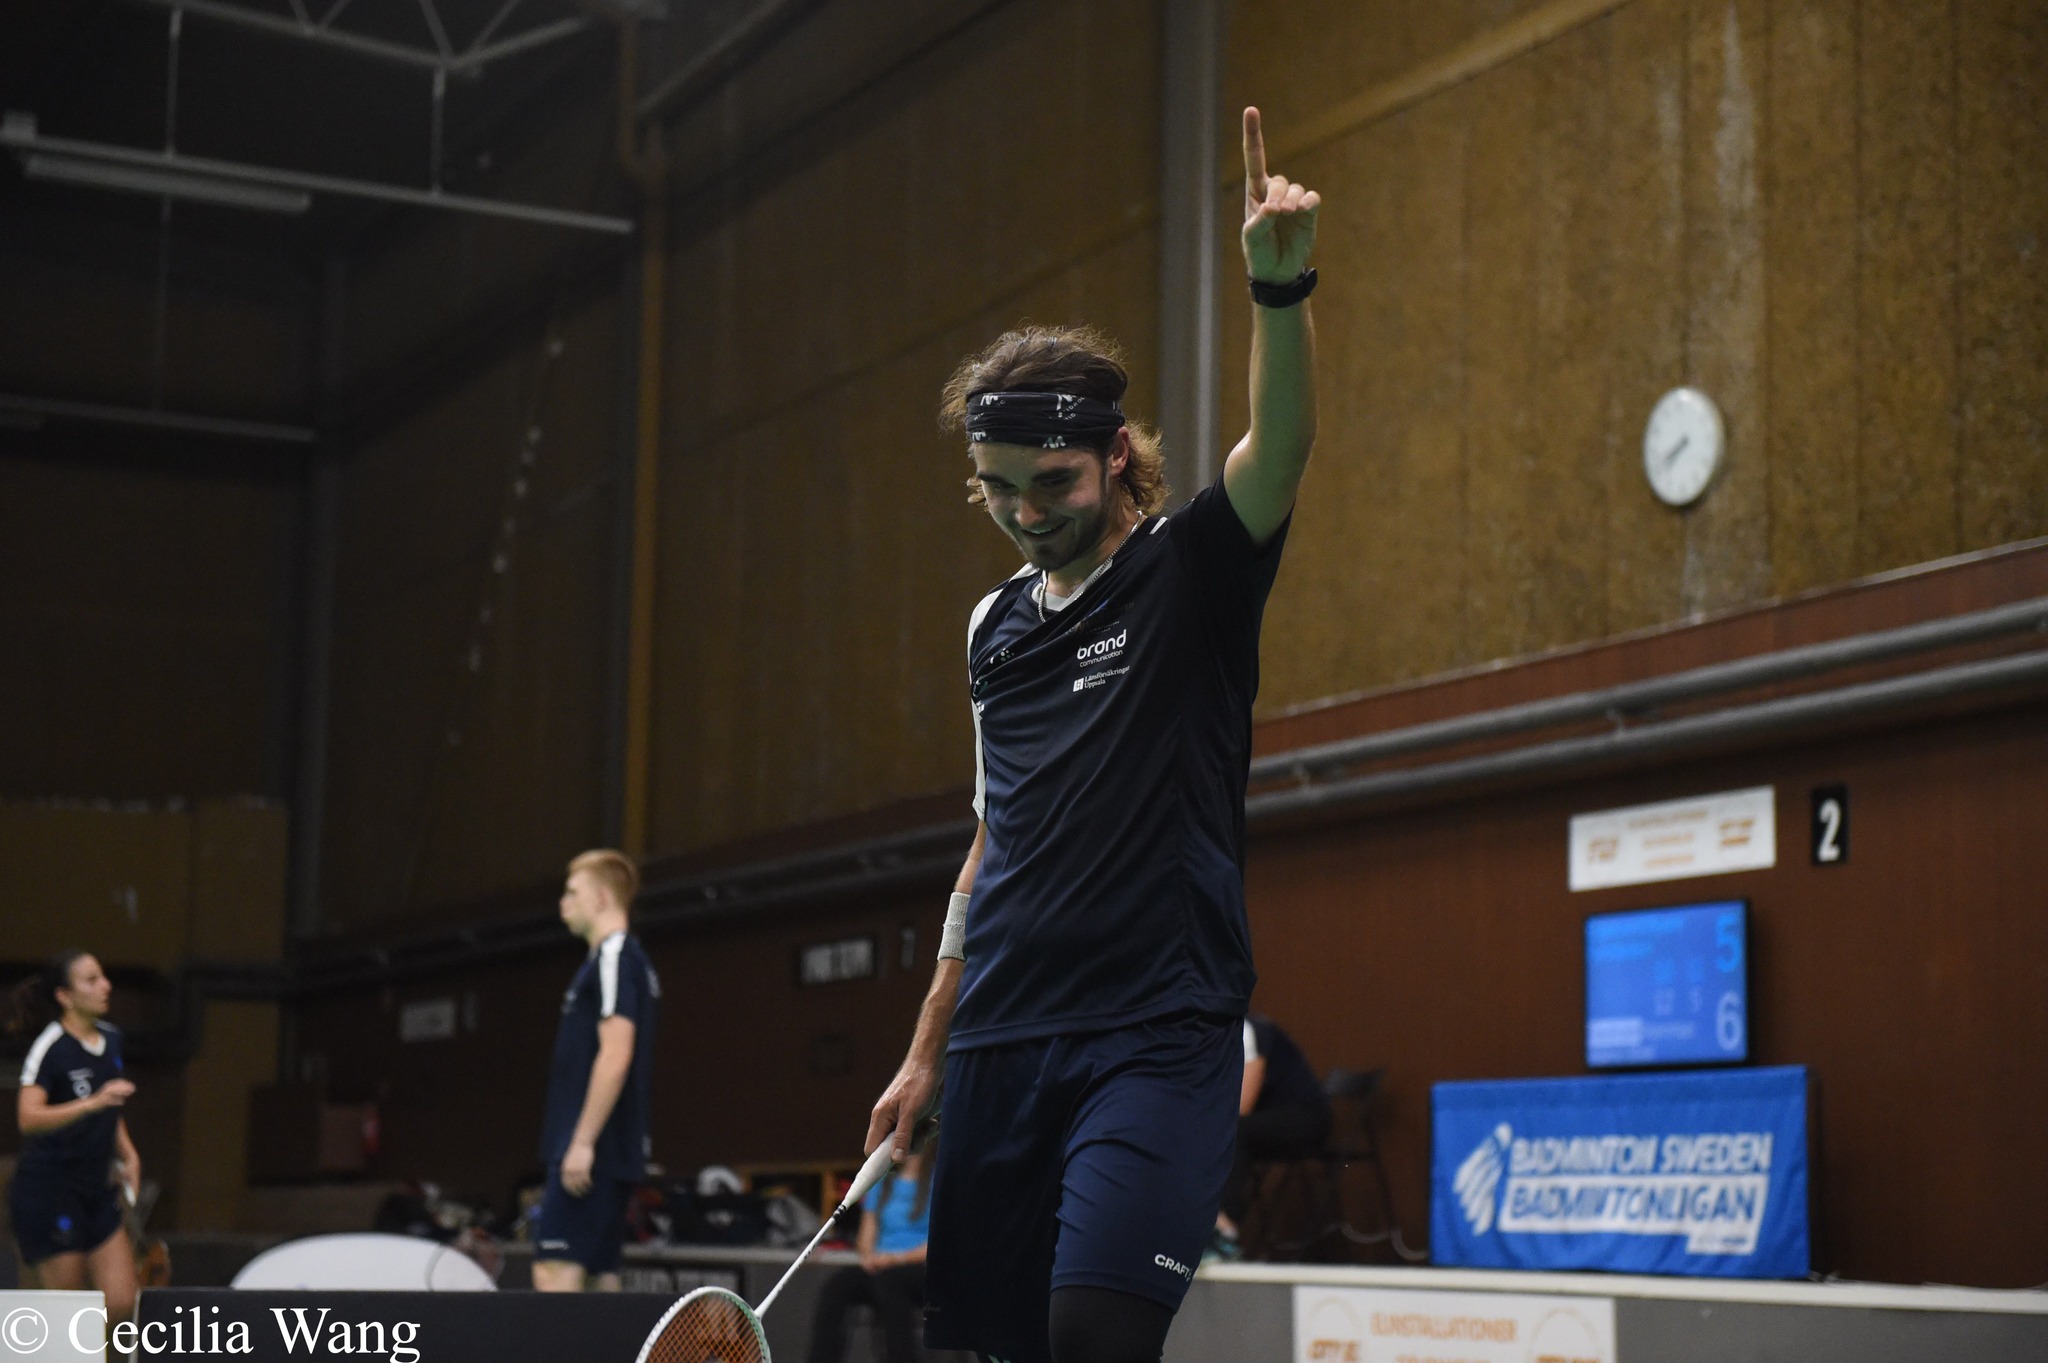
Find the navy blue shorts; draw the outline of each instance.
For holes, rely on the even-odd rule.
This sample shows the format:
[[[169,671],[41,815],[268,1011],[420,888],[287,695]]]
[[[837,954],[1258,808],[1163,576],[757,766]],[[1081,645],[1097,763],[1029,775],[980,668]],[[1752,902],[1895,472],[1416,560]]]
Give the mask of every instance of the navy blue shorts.
[[[24,1261],[32,1266],[59,1254],[89,1253],[101,1246],[122,1226],[123,1217],[117,1189],[104,1185],[88,1190],[60,1180],[43,1180],[31,1173],[16,1172],[9,1194],[10,1222]]]
[[[1022,1363],[1049,1359],[1048,1319],[1052,1290],[1087,1285],[1127,1292],[1178,1310],[1210,1234],[1231,1167],[1243,1063],[1241,1019],[1184,1014],[1109,1032],[1049,1038],[957,1052],[948,1055],[931,1208],[925,1336],[931,1347],[973,1350]]]
[[[626,1209],[634,1184],[596,1175],[587,1194],[574,1197],[562,1186],[559,1163],[549,1167],[546,1185],[532,1228],[536,1259],[568,1261],[581,1265],[589,1275],[617,1272],[625,1234]]]

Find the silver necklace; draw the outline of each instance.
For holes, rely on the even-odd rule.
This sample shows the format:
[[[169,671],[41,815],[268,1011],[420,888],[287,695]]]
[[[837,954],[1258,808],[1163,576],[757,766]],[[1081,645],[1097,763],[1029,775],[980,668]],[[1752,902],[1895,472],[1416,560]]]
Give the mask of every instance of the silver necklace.
[[[1115,555],[1128,540],[1145,518],[1145,513],[1139,512],[1137,518],[1120,539],[1116,547],[1065,600],[1070,602],[1080,595],[1111,566]],[[1042,623],[1049,619],[1044,602],[1049,582],[1049,574],[1042,569],[1038,581],[1035,585],[1032,596]]]

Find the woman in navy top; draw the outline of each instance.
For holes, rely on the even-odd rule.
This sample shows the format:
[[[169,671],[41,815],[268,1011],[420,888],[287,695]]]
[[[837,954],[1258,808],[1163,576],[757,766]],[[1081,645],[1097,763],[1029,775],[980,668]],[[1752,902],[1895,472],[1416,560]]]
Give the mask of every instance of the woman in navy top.
[[[67,951],[50,962],[40,983],[44,1001],[60,1015],[33,1040],[21,1074],[16,1113],[23,1142],[9,1196],[10,1224],[25,1261],[43,1289],[81,1290],[90,1285],[104,1293],[110,1325],[131,1315],[137,1292],[135,1267],[113,1171],[118,1157],[120,1179],[131,1199],[139,1186],[141,1164],[120,1110],[136,1086],[123,1075],[120,1031],[105,1022],[112,987],[96,958],[83,951]]]
[[[884,1335],[886,1363],[918,1363],[917,1326],[924,1299],[926,1247],[929,1226],[930,1170],[937,1139],[933,1137],[922,1152],[910,1154],[891,1176],[876,1186],[862,1203],[863,1218],[856,1242],[861,1264],[840,1269],[822,1288],[810,1342],[809,1363],[840,1363],[846,1356],[845,1317],[852,1306],[865,1303],[874,1310]]]

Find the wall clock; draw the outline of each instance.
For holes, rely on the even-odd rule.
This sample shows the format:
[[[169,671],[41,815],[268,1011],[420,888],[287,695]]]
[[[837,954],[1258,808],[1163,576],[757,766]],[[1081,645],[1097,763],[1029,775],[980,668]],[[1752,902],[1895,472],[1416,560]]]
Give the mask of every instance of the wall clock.
[[[1694,387],[1678,387],[1666,393],[1655,406],[1646,425],[1643,447],[1644,471],[1652,489],[1662,502],[1674,507],[1687,507],[1704,493],[1717,472],[1724,452],[1725,430],[1721,414],[1712,399]]]

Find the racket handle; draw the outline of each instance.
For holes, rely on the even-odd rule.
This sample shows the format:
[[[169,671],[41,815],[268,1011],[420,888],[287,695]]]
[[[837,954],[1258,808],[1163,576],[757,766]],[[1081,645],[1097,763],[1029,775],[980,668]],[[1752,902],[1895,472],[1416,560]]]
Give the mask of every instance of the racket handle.
[[[895,1163],[892,1156],[893,1139],[886,1137],[868,1158],[854,1180],[838,1209],[836,1215],[859,1203]]]
[[[810,1242],[798,1256],[755,1310],[756,1316],[764,1316],[797,1270],[816,1249],[839,1216],[859,1203],[894,1163],[891,1153],[893,1143],[886,1139],[868,1158],[854,1180],[847,1194],[832,1215],[826,1218]]]

